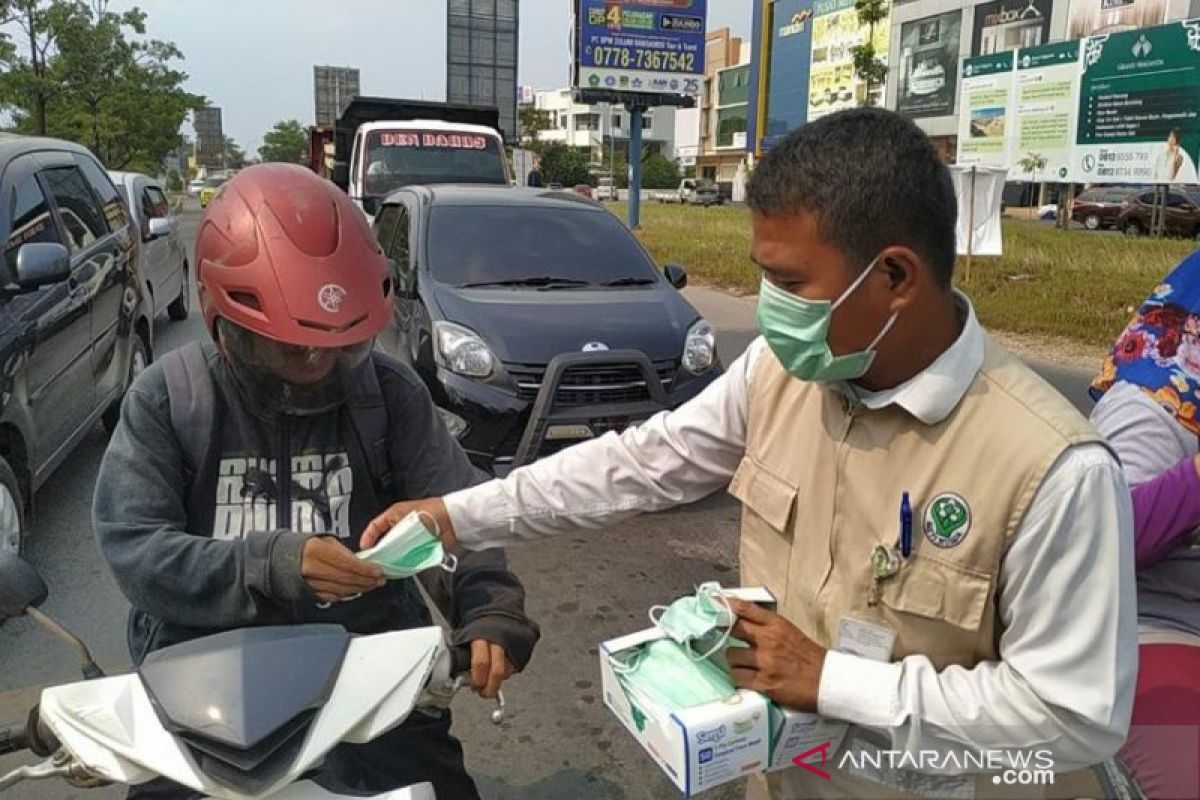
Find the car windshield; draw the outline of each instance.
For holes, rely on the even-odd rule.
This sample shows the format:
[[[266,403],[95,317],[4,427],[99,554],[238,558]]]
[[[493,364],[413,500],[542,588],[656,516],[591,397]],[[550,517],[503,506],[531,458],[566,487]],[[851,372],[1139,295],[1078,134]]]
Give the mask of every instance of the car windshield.
[[[405,130],[401,131],[374,131],[367,136],[366,155],[365,194],[374,197],[384,196],[403,186],[443,183],[462,183],[507,185],[509,181],[505,167],[504,154],[496,137],[476,134],[461,134],[436,131]]]
[[[585,209],[513,205],[509,206],[436,206],[431,213],[428,242],[429,266],[436,281],[457,286],[492,284],[562,285],[649,284],[658,282],[654,265],[622,223],[607,212]]]
[[[204,186],[210,188],[215,188],[224,184],[229,179],[222,177],[218,178],[210,178],[204,181]]]

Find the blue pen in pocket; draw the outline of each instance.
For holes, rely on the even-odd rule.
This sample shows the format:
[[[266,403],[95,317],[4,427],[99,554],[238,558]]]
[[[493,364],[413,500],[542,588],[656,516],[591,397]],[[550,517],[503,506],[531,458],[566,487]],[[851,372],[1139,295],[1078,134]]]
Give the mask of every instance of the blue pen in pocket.
[[[907,559],[911,555],[912,547],[912,513],[909,496],[909,492],[903,492],[900,507],[900,520],[901,526],[900,547],[902,556]]]

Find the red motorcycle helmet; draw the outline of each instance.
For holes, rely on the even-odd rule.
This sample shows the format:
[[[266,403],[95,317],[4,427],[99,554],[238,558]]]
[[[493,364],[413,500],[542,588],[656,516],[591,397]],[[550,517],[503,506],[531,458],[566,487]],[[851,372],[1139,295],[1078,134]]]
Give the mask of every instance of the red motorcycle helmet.
[[[246,168],[225,184],[207,208],[197,234],[195,259],[199,300],[206,326],[234,371],[234,376],[247,398],[266,410],[296,414],[317,413],[338,404],[345,393],[345,373],[364,362],[378,333],[390,322],[393,308],[393,286],[388,264],[361,211],[333,184],[298,165],[266,164]]]

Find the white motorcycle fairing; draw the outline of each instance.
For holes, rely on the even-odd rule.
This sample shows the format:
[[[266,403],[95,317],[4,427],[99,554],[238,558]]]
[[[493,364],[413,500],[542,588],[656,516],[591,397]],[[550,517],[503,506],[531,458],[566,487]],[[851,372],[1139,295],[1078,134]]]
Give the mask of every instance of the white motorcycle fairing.
[[[331,800],[339,797],[308,782],[294,783],[301,775],[318,765],[327,753],[340,742],[364,743],[399,725],[410,714],[424,690],[435,662],[443,650],[442,631],[435,626],[352,638],[328,701],[313,720],[298,756],[286,772],[268,791],[254,795],[241,794],[216,782],[200,771],[187,747],[163,728],[137,674],[131,674],[49,688],[42,692],[40,714],[67,750],[97,776],[116,783],[138,784],[160,775],[219,800]],[[377,796],[394,800],[433,800],[432,788],[426,784]]]

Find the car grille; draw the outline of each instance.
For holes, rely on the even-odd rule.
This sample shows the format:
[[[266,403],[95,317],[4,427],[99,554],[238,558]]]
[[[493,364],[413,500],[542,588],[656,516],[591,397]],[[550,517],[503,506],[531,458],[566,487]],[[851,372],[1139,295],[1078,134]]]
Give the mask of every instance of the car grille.
[[[637,364],[580,365],[568,368],[564,373],[557,390],[555,400],[558,406],[575,406],[645,401],[652,399],[643,374]],[[538,396],[545,374],[545,365],[506,364],[505,368],[517,385],[518,398],[532,402]],[[654,362],[653,366],[664,391],[669,391],[677,367],[674,360]]]

